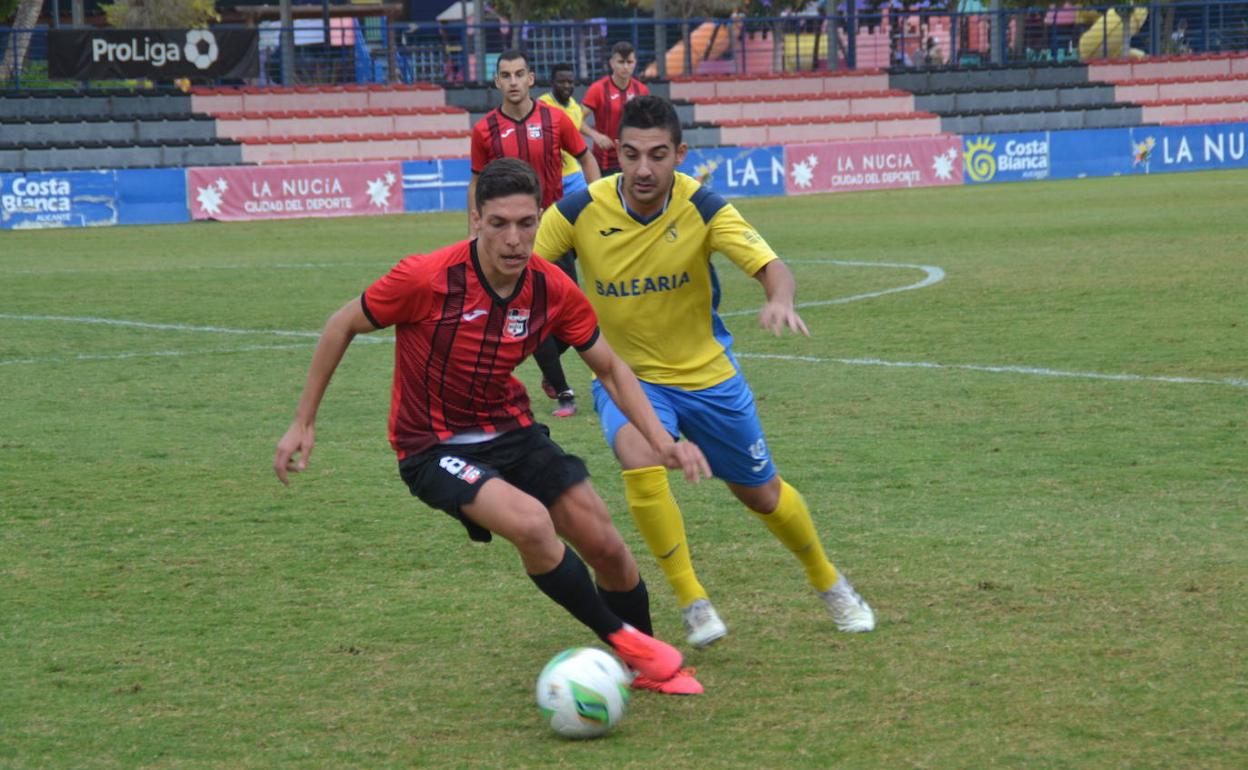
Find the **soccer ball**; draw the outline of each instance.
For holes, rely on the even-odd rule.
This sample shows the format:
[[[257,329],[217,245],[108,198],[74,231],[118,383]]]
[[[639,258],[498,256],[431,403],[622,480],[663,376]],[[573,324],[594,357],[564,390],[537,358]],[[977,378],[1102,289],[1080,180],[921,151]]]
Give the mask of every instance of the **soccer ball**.
[[[630,677],[615,658],[602,650],[591,648],[572,648],[559,653],[546,664],[537,680],[536,699],[544,718],[558,735],[572,739],[594,738],[605,734],[622,720],[630,695]]]

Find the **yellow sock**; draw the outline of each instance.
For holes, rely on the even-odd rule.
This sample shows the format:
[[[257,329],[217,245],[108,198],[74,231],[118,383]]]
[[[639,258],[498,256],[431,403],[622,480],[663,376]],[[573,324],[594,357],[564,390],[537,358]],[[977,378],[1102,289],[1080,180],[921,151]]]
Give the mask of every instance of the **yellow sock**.
[[[781,492],[776,509],[769,514],[752,511],[767,527],[771,533],[795,555],[804,567],[811,585],[818,591],[825,591],[835,583],[838,576],[834,567],[828,559],[821,545],[808,509],[802,496],[797,490],[781,479]]]
[[[671,492],[666,469],[658,466],[622,471],[627,502],[634,521],[648,547],[657,559],[682,608],[699,599],[709,597],[697,579],[692,566],[681,512]]]

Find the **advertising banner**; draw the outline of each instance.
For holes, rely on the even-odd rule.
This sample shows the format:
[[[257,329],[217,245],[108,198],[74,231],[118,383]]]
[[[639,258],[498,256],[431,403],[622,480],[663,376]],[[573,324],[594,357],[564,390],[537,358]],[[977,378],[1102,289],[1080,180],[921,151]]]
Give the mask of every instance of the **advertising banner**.
[[[693,148],[688,151],[685,161],[679,170],[696,178],[707,186],[725,197],[742,196],[766,196],[783,195],[785,191],[785,168],[783,148],[779,146],[761,147],[729,147]]]
[[[1207,125],[1157,126],[1052,133],[1052,148],[1055,178],[1066,178],[1239,168],[1248,166],[1248,123],[1224,123]]]
[[[402,167],[400,162],[384,162],[245,167],[201,167],[188,169],[186,189],[191,218],[229,221],[387,214],[404,212],[404,204],[401,186]]]
[[[791,194],[867,190],[963,184],[963,164],[960,157],[962,145],[961,137],[943,136],[892,140],[886,139],[787,146],[784,151],[787,174],[786,193]]]
[[[48,65],[50,77],[83,80],[143,78],[156,80],[193,79],[243,79],[257,76],[259,69],[259,33],[254,29],[134,30],[99,29],[53,29],[48,31]]]
[[[0,174],[0,229],[18,229],[110,225],[118,223],[118,206],[114,171],[68,171],[64,172],[14,173]]]
[[[411,212],[466,210],[467,187],[471,176],[471,167],[468,159],[440,159],[436,160],[408,161],[402,163],[402,183],[404,211]]]
[[[963,137],[964,180],[969,184],[1046,179],[1050,174],[1050,137],[1048,132],[1034,132],[993,135],[969,135]]]
[[[181,168],[157,168],[153,169],[120,169],[115,172],[119,215],[118,224],[161,224],[190,222],[186,191],[186,171]]]

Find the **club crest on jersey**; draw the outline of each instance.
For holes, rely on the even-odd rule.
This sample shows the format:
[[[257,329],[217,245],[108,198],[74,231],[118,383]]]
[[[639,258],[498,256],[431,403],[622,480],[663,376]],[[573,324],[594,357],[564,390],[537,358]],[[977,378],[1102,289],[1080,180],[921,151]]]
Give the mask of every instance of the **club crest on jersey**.
[[[667,242],[673,243],[679,238],[676,224],[674,222],[667,230],[664,237]]]
[[[534,124],[527,124],[528,133],[529,139],[540,139],[542,136],[542,129],[540,125]]]
[[[507,311],[505,329],[505,336],[509,338],[518,339],[527,336],[528,332],[529,309],[524,309],[514,308]]]

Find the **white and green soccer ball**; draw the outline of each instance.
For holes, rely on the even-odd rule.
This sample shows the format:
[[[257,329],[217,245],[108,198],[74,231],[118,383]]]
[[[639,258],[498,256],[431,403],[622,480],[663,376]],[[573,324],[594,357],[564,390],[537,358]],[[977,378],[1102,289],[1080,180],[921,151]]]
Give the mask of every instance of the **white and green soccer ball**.
[[[582,739],[602,736],[622,720],[629,702],[631,677],[612,655],[596,648],[572,648],[559,653],[546,664],[538,678],[536,688],[536,700],[544,718],[558,735],[571,739]]]

